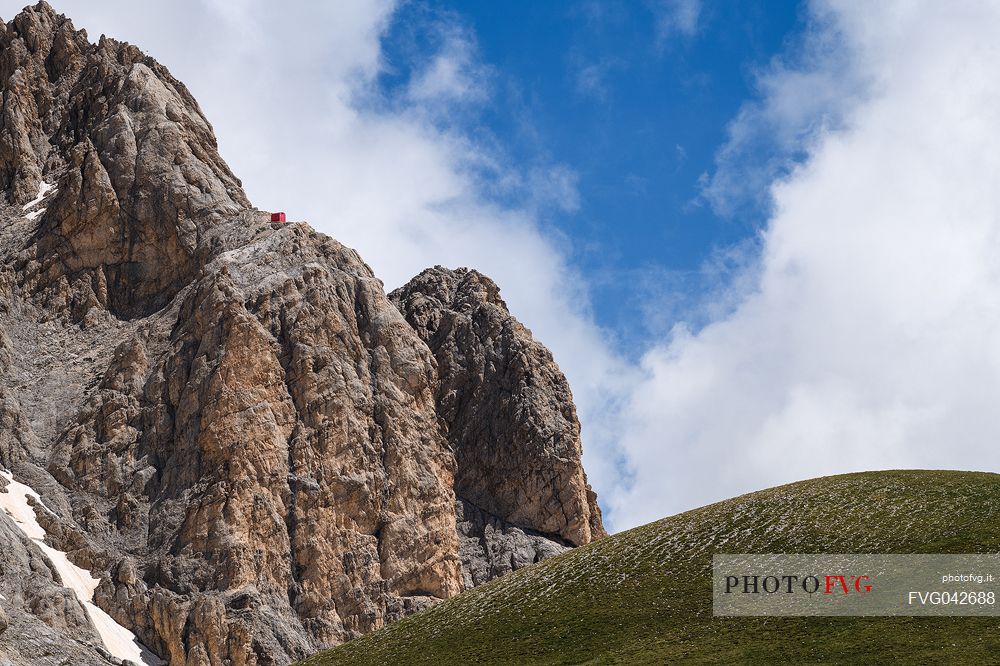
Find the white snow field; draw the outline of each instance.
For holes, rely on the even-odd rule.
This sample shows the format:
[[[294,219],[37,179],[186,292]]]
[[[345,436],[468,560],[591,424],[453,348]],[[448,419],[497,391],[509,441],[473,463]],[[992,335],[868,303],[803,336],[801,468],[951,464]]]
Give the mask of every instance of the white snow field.
[[[74,592],[86,610],[107,651],[119,659],[132,661],[145,666],[163,666],[164,662],[138,641],[135,635],[117,622],[92,602],[99,580],[92,577],[89,572],[73,564],[64,552],[55,549],[45,543],[46,532],[37,521],[35,510],[28,502],[28,496],[34,498],[43,509],[52,513],[44,504],[38,494],[31,487],[15,481],[10,471],[0,470],[0,475],[7,479],[7,486],[0,494],[0,507],[9,515],[20,530],[30,539],[36,543],[49,559],[61,578],[63,585]]]
[[[27,211],[42,201],[48,193],[48,192],[54,188],[54,185],[42,181],[38,194],[35,199],[23,205],[22,210]]]

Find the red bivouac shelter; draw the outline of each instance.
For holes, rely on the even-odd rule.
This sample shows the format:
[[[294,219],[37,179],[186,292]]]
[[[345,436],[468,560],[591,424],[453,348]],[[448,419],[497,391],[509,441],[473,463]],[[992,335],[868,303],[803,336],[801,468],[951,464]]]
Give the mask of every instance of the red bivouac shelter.
[[[283,212],[275,212],[277,213],[272,213],[271,218],[271,222],[277,222],[286,223],[286,214]]]

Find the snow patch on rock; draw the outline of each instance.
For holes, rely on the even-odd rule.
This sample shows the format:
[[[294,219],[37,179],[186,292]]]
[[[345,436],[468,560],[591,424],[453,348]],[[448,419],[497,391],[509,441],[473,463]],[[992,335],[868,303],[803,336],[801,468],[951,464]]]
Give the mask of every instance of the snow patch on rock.
[[[0,470],[0,474],[7,482],[6,488],[0,494],[0,508],[10,516],[19,529],[45,553],[61,578],[63,585],[74,592],[86,610],[94,626],[101,637],[107,651],[119,659],[128,660],[147,666],[161,666],[165,663],[139,642],[135,635],[117,622],[92,602],[99,580],[92,577],[89,572],[73,564],[64,552],[55,549],[45,543],[46,532],[37,521],[35,510],[27,500],[30,496],[46,511],[55,514],[45,506],[37,492],[27,485],[15,481],[10,471]]]
[[[35,199],[23,205],[22,210],[27,211],[36,205],[40,203],[55,186],[52,184],[42,181],[40,185],[39,191]]]

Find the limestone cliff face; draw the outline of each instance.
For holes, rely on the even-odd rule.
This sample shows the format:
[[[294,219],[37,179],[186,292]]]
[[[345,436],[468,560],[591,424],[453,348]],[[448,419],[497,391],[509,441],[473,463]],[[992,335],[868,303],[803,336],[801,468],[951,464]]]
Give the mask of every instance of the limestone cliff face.
[[[59,191],[53,198],[37,248],[41,261],[38,285],[48,287],[61,280],[92,282],[90,295],[119,316],[133,317],[161,309],[192,276],[213,247],[203,230],[250,206],[238,182],[218,155],[212,128],[187,90],[160,65],[133,46],[105,38],[93,45],[67,21],[43,4],[23,12],[0,31],[0,78],[4,83],[3,109],[0,113],[0,183],[12,204],[23,204],[33,199],[46,175],[60,174]]]
[[[509,312],[494,281],[474,270],[436,267],[421,273],[389,296],[434,353],[438,363],[437,408],[456,459],[455,493],[459,501],[460,529],[468,540],[481,544],[477,553],[470,543],[464,563],[466,579],[481,582],[503,572],[559,550],[558,545],[580,545],[604,535],[600,511],[581,464],[580,428],[568,383],[549,353]],[[506,532],[508,539],[497,539],[496,534]]]
[[[211,126],[183,84],[133,46],[102,38],[95,44],[42,1],[0,28],[0,191],[0,430],[0,466],[37,491],[51,511],[35,510],[51,544],[101,580],[93,601],[172,665],[282,664],[374,629],[502,573],[602,535],[599,512],[580,465],[580,438],[569,389],[547,351],[508,315],[491,281],[473,272],[427,271],[391,299],[357,253],[303,224],[275,224],[252,206],[219,154]],[[107,663],[87,614],[57,578],[41,550],[0,514],[0,663]]]

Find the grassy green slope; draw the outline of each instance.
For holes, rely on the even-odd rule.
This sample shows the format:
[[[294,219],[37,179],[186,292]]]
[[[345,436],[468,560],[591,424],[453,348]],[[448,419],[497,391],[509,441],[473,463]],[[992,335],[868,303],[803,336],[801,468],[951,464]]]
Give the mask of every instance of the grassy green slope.
[[[1000,474],[893,470],[820,478],[754,493],[667,518],[553,558],[461,595],[430,610],[305,661],[310,666],[412,664],[443,664],[710,663],[1000,663],[1000,618],[713,618],[711,612],[711,554],[730,552],[811,552],[932,553],[1000,552]]]

